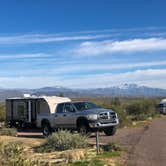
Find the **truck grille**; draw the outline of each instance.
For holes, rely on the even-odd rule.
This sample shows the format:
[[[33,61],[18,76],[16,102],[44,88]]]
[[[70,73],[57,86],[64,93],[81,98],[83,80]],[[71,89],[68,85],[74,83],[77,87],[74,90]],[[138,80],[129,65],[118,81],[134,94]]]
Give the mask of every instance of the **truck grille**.
[[[115,122],[116,124],[116,113],[112,112],[104,112],[99,114],[99,119],[103,121],[108,121],[114,123]]]
[[[109,115],[108,112],[104,112],[99,114],[99,119],[109,119]]]

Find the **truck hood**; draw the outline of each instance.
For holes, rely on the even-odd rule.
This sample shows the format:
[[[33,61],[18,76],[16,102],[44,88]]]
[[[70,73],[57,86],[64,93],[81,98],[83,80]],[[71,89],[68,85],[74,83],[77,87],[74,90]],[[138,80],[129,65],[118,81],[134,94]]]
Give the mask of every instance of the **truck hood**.
[[[93,109],[89,109],[84,111],[87,112],[89,115],[89,113],[94,114],[98,114],[104,112],[114,112],[114,111],[110,109],[99,108],[95,108]]]

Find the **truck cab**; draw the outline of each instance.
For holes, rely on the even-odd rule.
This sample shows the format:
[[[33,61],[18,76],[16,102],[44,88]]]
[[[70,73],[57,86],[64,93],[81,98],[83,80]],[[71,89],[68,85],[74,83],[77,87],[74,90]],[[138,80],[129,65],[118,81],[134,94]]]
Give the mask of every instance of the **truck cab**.
[[[52,129],[56,130],[60,128],[61,129],[77,130],[79,132],[84,135],[97,130],[102,131],[107,135],[110,136],[110,135],[114,135],[116,131],[116,127],[119,123],[119,120],[117,115],[113,110],[109,109],[105,109],[98,106],[93,103],[89,102],[83,102],[77,101],[79,102],[65,102],[59,103],[56,107],[54,116],[52,117],[54,122],[54,126],[50,124],[50,119],[48,119],[47,123],[43,124],[43,133],[45,136],[49,135]]]

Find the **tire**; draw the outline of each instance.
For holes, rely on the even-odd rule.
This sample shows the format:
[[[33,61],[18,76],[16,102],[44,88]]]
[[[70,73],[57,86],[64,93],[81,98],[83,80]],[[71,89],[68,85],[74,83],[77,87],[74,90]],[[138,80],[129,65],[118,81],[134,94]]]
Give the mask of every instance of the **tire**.
[[[78,128],[78,132],[82,135],[85,136],[89,136],[90,134],[90,130],[88,126],[89,125],[81,124],[80,124]]]
[[[116,127],[110,127],[105,129],[104,128],[104,132],[106,136],[113,136],[116,132]]]
[[[43,136],[46,137],[47,137],[52,134],[52,131],[50,125],[48,123],[44,123],[42,126],[43,130],[42,128]]]

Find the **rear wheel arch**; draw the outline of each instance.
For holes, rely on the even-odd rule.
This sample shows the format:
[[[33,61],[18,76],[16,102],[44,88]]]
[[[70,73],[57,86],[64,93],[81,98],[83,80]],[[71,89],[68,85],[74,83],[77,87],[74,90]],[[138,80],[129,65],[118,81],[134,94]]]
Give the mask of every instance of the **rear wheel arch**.
[[[43,119],[41,123],[42,129],[42,130],[44,137],[47,137],[52,134],[52,130],[50,126],[49,120],[47,119]]]
[[[50,123],[48,119],[42,119],[41,123],[41,127],[42,127],[46,124],[50,126]]]

